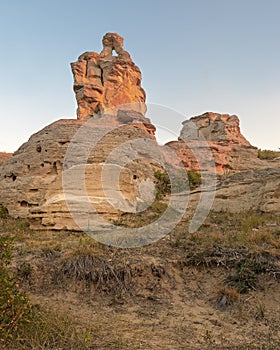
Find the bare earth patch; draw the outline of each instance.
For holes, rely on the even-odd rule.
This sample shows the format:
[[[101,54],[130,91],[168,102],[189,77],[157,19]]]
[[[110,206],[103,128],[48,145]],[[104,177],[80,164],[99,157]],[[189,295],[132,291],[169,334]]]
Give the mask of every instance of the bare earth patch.
[[[186,223],[182,223],[171,235],[153,245],[137,249],[123,250],[101,245],[84,234],[64,232],[31,232],[23,222],[10,219],[2,219],[2,234],[8,231],[15,233],[17,249],[14,259],[13,269],[18,272],[20,286],[26,292],[34,305],[38,304],[73,319],[77,330],[83,335],[86,349],[243,349],[280,349],[280,329],[279,325],[280,307],[280,258],[279,218],[271,216],[257,219],[251,214],[245,215],[243,219],[222,214],[211,214],[200,231],[192,235],[186,234]]]

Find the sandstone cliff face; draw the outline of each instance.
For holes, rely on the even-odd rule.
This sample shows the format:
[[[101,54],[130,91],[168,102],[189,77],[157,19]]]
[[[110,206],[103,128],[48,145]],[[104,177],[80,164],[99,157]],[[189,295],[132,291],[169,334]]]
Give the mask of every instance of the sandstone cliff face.
[[[278,215],[280,214],[280,168],[267,168],[264,169],[239,172],[218,183],[214,192],[215,197],[210,209],[218,212],[222,211],[234,213],[245,212],[249,211],[268,212]],[[200,191],[196,190],[191,193],[189,197],[189,209],[194,211],[196,207],[201,195]],[[206,189],[206,192],[210,192],[214,190],[210,189]]]
[[[13,157],[4,164],[0,169],[0,203],[8,208],[11,215],[17,217],[28,217],[30,208],[36,207],[41,203],[48,188],[62,169],[63,160],[68,144],[80,125],[80,121],[59,121],[46,127],[41,131],[35,134],[15,152]]]
[[[80,230],[72,218],[64,196],[70,195],[75,197],[75,191],[81,187],[81,179],[75,176],[75,171],[65,191],[62,181],[62,173],[65,160],[65,155],[71,141],[80,128],[85,126],[85,122],[80,120],[59,120],[33,135],[0,169],[0,203],[8,208],[10,214],[15,217],[29,217],[32,229]],[[73,156],[73,164],[68,159],[68,167],[77,169],[81,166],[85,166],[85,179],[88,198],[96,210],[97,214],[103,216],[107,219],[114,219],[119,212],[118,207],[111,204],[116,200],[122,201],[121,207],[132,211],[137,201],[139,183],[147,177],[152,177],[154,172],[152,163],[146,163],[145,166],[135,163],[121,170],[119,185],[124,199],[119,200],[115,186],[110,182],[111,178],[103,180],[102,175],[103,167],[110,153],[122,144],[126,144],[130,157],[139,159],[139,150],[133,144],[133,139],[149,139],[154,142],[154,137],[138,125],[124,125],[110,131],[104,123],[92,122],[85,129],[89,137],[79,139],[79,145],[74,150],[78,153]],[[88,213],[83,210],[83,204],[87,199],[77,197],[75,201],[80,218],[84,216],[84,220],[88,220]],[[120,166],[116,162],[110,165],[109,177],[120,170]],[[92,138],[101,139],[97,145],[92,145]],[[105,180],[107,195],[105,195],[103,187]],[[90,149],[88,156],[85,160],[85,152]],[[109,192],[111,199],[107,200]]]
[[[213,209],[217,211],[221,211],[238,212],[250,210],[257,210],[263,212],[269,212],[279,214],[280,212],[280,168],[266,168],[266,169],[246,171],[235,174],[221,183],[216,192],[215,200]]]
[[[141,86],[141,73],[139,69],[132,60],[129,53],[123,49],[123,38],[115,33],[108,33],[102,38],[103,48],[102,53],[90,52],[86,52],[79,57],[77,62],[72,63],[71,66],[74,77],[74,91],[76,96],[78,107],[77,113],[78,119],[87,119],[95,114],[105,112],[115,114],[120,109],[133,110],[143,115],[147,112],[145,103],[146,95]],[[116,56],[112,56],[115,50]]]

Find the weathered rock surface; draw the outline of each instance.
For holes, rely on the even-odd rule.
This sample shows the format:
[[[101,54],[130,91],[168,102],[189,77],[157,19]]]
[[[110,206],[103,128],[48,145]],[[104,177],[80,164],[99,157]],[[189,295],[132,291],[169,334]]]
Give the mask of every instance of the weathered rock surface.
[[[239,119],[236,115],[222,114],[210,112],[207,112],[199,116],[194,117],[187,121],[183,122],[183,127],[181,131],[179,139],[185,140],[185,142],[197,140],[201,140],[201,137],[205,139],[206,141],[215,142],[226,145],[251,146],[250,144],[241,133],[239,125]]]
[[[264,212],[280,213],[280,169],[266,168],[268,169],[245,171],[235,174],[221,183],[221,185],[217,188],[213,210],[217,211],[222,211],[237,212],[251,210],[256,210]]]
[[[101,53],[87,52],[81,55],[77,62],[71,64],[74,77],[74,89],[78,105],[78,120],[60,120],[46,127],[31,137],[0,169],[0,204],[4,205],[12,216],[29,218],[34,229],[54,229],[81,230],[73,220],[69,210],[69,202],[71,206],[71,211],[76,213],[83,222],[83,227],[91,215],[96,223],[99,216],[112,220],[121,211],[135,211],[138,204],[144,201],[139,189],[141,182],[154,175],[154,170],[159,167],[150,160],[145,160],[145,146],[138,147],[133,140],[151,140],[147,153],[158,146],[155,140],[155,128],[146,116],[145,93],[141,86],[141,72],[133,62],[128,52],[123,49],[123,39],[117,33],[107,33],[103,38],[103,49]],[[112,182],[114,177],[118,180],[117,184]],[[115,152],[115,158],[111,160],[113,152]],[[113,56],[114,50],[118,56]],[[128,163],[122,164],[121,160]],[[107,169],[106,175],[103,169]]]
[[[15,217],[28,217],[31,221],[31,227],[35,229],[55,229],[80,230],[72,219],[69,209],[65,200],[65,195],[75,199],[76,207],[74,208],[84,220],[88,220],[88,212],[83,211],[83,203],[89,199],[98,214],[107,218],[113,219],[119,212],[118,208],[132,210],[136,204],[141,199],[137,198],[139,183],[147,177],[152,176],[154,172],[152,162],[146,162],[144,166],[134,162],[121,170],[119,182],[119,187],[123,197],[119,197],[115,186],[110,181],[111,177],[106,181],[101,177],[104,164],[112,150],[116,149],[122,144],[126,144],[127,157],[138,158],[142,156],[133,142],[135,138],[155,140],[153,136],[149,134],[145,128],[141,128],[138,124],[126,125],[116,129],[108,129],[104,123],[97,122],[87,123],[88,127],[85,127],[86,122],[79,120],[59,120],[33,135],[5,164],[0,167],[0,203],[8,208],[10,214]],[[75,191],[81,188],[81,179],[75,176],[75,171],[65,191],[62,181],[62,173],[65,155],[70,143],[77,132],[81,127],[85,128],[85,137],[79,140],[78,147],[74,148],[77,153],[68,159],[67,167],[76,169],[80,166],[85,166],[86,198],[79,198]],[[120,166],[111,162],[109,172],[110,176],[120,170]],[[96,144],[92,143],[93,137],[101,141]],[[103,187],[106,183],[106,195]],[[87,157],[88,148],[90,151]]]
[[[198,171],[213,171],[212,161],[214,161],[215,169],[218,174],[231,174],[241,171],[280,167],[280,159],[270,160],[262,160],[258,158],[258,149],[250,144],[241,133],[239,125],[239,121],[238,116],[208,112],[200,116],[194,117],[184,122],[182,130],[178,141],[169,142],[167,145],[175,151],[186,167],[188,169],[194,169]]]
[[[123,49],[123,38],[115,33],[108,33],[102,38],[103,48],[102,53],[90,52],[86,52],[79,57],[77,62],[72,63],[71,66],[74,77],[74,90],[78,106],[77,113],[78,119],[87,119],[95,114],[106,112],[112,114],[116,114],[119,109],[124,110],[132,110],[144,115],[146,111],[146,107],[145,103],[146,95],[141,86],[141,74],[140,70],[134,63],[131,58],[129,53]],[[117,55],[113,55],[114,50]]]
[[[183,127],[178,141],[169,142],[168,146],[174,150],[187,169],[193,169],[204,172],[214,171],[223,176],[219,179],[215,193],[215,199],[213,203],[208,203],[213,211],[222,211],[237,212],[251,210],[256,210],[268,212],[280,213],[279,188],[280,190],[280,162],[279,158],[272,160],[263,160],[258,158],[258,149],[250,144],[241,133],[239,125],[239,120],[237,116],[231,116],[227,114],[210,113],[210,112],[190,119],[183,123]],[[192,192],[189,198],[190,209],[195,209],[198,203],[201,194],[200,190]],[[205,191],[213,191],[206,188]]]
[[[279,215],[280,213],[280,169],[267,168],[267,169],[244,171],[237,173],[220,182],[215,190],[215,198],[213,203],[210,203],[211,210],[219,212],[223,211],[235,213],[250,211],[270,212]],[[189,208],[194,210],[195,209],[200,198],[201,192],[198,190],[192,192],[189,197]],[[212,192],[212,189],[207,190]]]

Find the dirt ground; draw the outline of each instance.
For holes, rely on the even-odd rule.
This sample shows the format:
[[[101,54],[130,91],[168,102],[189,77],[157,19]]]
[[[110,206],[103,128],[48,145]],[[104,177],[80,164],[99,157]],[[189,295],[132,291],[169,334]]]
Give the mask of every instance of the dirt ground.
[[[89,294],[71,291],[54,290],[30,294],[34,303],[38,303],[71,315],[75,318],[81,328],[91,329],[91,345],[99,349],[224,349],[280,349],[280,341],[279,316],[280,312],[279,299],[279,283],[274,281],[263,281],[262,291],[249,293],[235,305],[223,310],[215,307],[216,292],[219,282],[225,276],[219,271],[189,269],[191,270],[183,272],[184,278],[176,271],[169,271],[173,276],[174,287],[167,282],[161,283],[161,292],[138,292],[137,295],[118,299],[107,297],[103,298]],[[258,310],[261,306],[265,311],[264,315]]]
[[[168,237],[150,246],[137,249],[116,249],[101,245],[85,235],[72,233],[29,232],[19,237],[18,246],[19,250],[15,258],[15,264],[21,278],[20,284],[30,297],[34,305],[39,304],[73,318],[81,332],[86,332],[88,339],[87,349],[172,349],[176,350],[199,349],[280,349],[280,332],[279,319],[280,313],[279,250],[272,247],[254,248],[254,252],[265,265],[265,269],[259,271],[257,276],[246,275],[247,288],[239,293],[237,287],[226,282],[236,271],[241,256],[250,250],[241,248],[207,246],[197,255],[197,247],[192,244],[182,244],[176,239]],[[274,261],[274,265],[268,265],[267,261]],[[200,249],[204,243],[198,242]]]
[[[18,277],[19,287],[32,299],[32,304],[68,317],[74,322],[76,329],[85,337],[85,349],[170,350],[212,349],[251,350],[280,350],[280,217],[246,213],[243,217],[220,214],[211,214],[198,233],[186,234],[185,224],[181,223],[174,231],[163,239],[149,246],[135,249],[117,249],[100,244],[85,234],[72,232],[32,232],[24,221],[10,219],[1,220],[1,234],[13,233],[16,248],[12,266]],[[65,350],[60,346],[52,350]]]

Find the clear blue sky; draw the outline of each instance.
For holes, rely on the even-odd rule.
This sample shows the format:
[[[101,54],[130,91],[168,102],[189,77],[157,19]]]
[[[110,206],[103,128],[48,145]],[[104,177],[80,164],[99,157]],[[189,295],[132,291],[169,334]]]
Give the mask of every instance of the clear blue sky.
[[[208,111],[236,114],[240,117],[242,131],[252,144],[262,148],[277,149],[280,145],[279,135],[280,119],[280,0],[274,0],[143,0],[139,1],[127,0],[85,1],[61,0],[10,0],[0,2],[0,39],[1,45],[0,68],[1,82],[0,86],[1,112],[0,151],[14,151],[34,133],[53,121],[62,118],[75,118],[76,105],[72,88],[73,80],[69,64],[85,51],[101,51],[101,38],[108,31],[117,32],[125,38],[125,47],[142,71],[144,87],[147,93],[148,102],[165,105],[182,113],[182,121],[192,116]],[[170,124],[171,129],[178,128],[165,114],[165,125]]]

